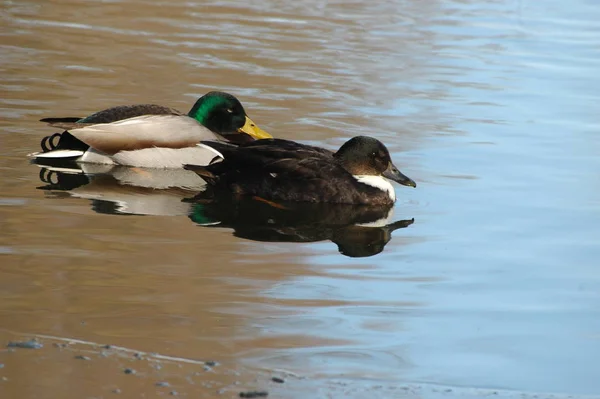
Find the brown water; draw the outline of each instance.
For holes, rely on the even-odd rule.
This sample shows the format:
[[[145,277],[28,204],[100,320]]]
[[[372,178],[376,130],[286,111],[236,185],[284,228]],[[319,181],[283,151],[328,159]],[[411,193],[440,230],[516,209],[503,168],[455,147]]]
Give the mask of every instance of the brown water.
[[[600,395],[600,266],[600,209],[598,111],[600,52],[598,46],[600,9],[594,2],[456,1],[324,2],[316,1],[145,2],[141,1],[4,1],[1,6],[0,207],[0,342],[21,341],[36,337],[44,348],[0,350],[0,398],[94,398],[115,396],[160,398],[174,391],[185,397],[235,397],[243,390],[260,389],[280,398],[361,397],[515,397]],[[24,156],[39,149],[39,139],[52,131],[37,120],[49,116],[83,116],[112,105],[155,102],[187,111],[197,97],[214,88],[238,95],[253,120],[273,135],[335,148],[351,135],[370,134],[387,143],[398,166],[419,184],[415,191],[398,186],[394,220],[416,219],[413,225],[395,231],[381,254],[357,259],[342,255],[332,239],[301,243],[261,242],[233,235],[231,228],[200,226],[188,217],[194,208],[180,200],[191,193],[131,186],[131,176],[105,176],[71,191],[40,190],[39,169]],[[283,377],[284,384],[271,381],[272,376]]]

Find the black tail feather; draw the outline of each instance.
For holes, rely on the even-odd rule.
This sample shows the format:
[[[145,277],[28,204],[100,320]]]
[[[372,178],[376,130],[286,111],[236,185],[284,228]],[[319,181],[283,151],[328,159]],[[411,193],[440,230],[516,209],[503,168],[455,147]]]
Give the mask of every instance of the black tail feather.
[[[43,152],[45,153],[53,150],[57,148],[58,142],[55,143],[55,139],[58,138],[60,142],[61,133],[54,133],[53,135],[47,136],[42,139],[40,144]]]
[[[89,146],[68,132],[64,131],[66,132],[60,133],[55,133],[49,136],[43,138],[40,143],[43,153],[55,150],[77,150],[86,151],[89,147]]]
[[[51,123],[49,124],[56,123],[72,123],[77,122],[83,118],[75,117],[62,117],[60,118],[46,118],[40,119],[40,122]]]

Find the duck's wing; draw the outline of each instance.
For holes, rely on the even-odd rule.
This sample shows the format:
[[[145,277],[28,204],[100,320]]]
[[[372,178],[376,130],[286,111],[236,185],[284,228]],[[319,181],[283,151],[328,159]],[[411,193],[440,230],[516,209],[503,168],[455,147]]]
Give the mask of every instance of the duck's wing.
[[[251,148],[254,153],[262,153],[268,156],[284,153],[292,155],[295,158],[304,158],[312,156],[331,156],[334,152],[323,148],[299,143],[294,141],[283,139],[274,138],[270,139],[265,139],[249,142],[242,145],[241,148]]]
[[[51,126],[67,130],[84,127],[90,124],[106,123],[110,123],[126,119],[147,115],[184,115],[178,110],[171,108],[154,104],[138,104],[136,105],[126,105],[109,108],[95,113],[86,117],[57,117],[40,119],[40,121],[47,123]]]
[[[219,137],[195,120],[186,116],[170,115],[146,115],[110,123],[96,124],[69,130],[73,136],[95,149],[104,153],[111,155],[121,151],[131,151],[156,147],[178,149],[193,146],[203,140],[218,140]]]
[[[40,119],[40,122],[44,122],[50,124],[48,125],[53,126],[55,127],[59,124],[63,124],[75,123],[79,121],[84,118],[78,117],[52,117],[50,118],[46,118]]]
[[[327,181],[330,176],[338,176],[350,177],[351,175],[342,167],[331,159],[320,156],[315,157],[309,157],[301,159],[291,158],[283,158],[273,160],[263,165],[264,171],[271,176],[276,175],[279,180],[292,179],[296,181],[305,180],[312,180],[317,179]]]
[[[233,146],[221,142],[219,146],[211,145],[210,147],[216,150],[223,156],[224,160],[220,162],[213,162],[206,166],[192,165],[184,165],[185,169],[193,171],[212,184],[220,183],[226,185],[258,185],[263,186],[264,181],[273,184],[286,186],[290,184],[300,186],[305,182],[310,180],[312,184],[326,185],[330,176],[336,176],[340,178],[351,179],[351,175],[330,156],[307,156],[298,158],[297,153],[284,151],[270,152],[240,151]]]
[[[209,147],[216,151],[225,161],[222,166],[226,169],[232,167],[238,169],[244,167],[264,167],[272,162],[286,159],[301,160],[311,158],[323,159],[332,162],[333,152],[322,148],[310,146],[288,140],[280,139],[262,139],[240,145],[234,145],[226,142],[202,141],[201,145]]]

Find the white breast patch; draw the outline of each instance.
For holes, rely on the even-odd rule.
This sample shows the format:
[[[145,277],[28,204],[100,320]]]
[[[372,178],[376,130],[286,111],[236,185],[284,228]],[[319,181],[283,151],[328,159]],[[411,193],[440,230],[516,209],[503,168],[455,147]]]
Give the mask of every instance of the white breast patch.
[[[395,202],[396,198],[395,191],[392,185],[388,180],[381,176],[367,175],[353,175],[354,178],[359,182],[379,189],[385,192],[387,192],[391,200]]]

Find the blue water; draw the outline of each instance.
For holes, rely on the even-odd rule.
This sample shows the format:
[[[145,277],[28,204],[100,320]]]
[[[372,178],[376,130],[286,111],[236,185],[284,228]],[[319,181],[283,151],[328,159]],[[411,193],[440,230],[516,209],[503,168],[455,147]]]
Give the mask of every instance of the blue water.
[[[301,319],[315,326],[315,335],[354,341],[350,346],[287,350],[261,361],[265,366],[274,360],[336,376],[337,371],[327,359],[339,350],[349,373],[453,386],[497,388],[538,392],[600,394],[600,375],[595,364],[600,351],[600,234],[599,146],[597,106],[600,85],[594,76],[600,65],[599,49],[592,44],[600,32],[595,21],[600,11],[592,2],[565,5],[561,2],[499,4],[495,5],[446,3],[448,12],[430,32],[443,37],[433,47],[429,67],[413,80],[403,80],[399,70],[389,90],[408,90],[411,95],[386,101],[383,106],[360,108],[363,113],[384,117],[400,131],[410,129],[416,148],[398,155],[419,183],[418,191],[399,191],[398,213],[405,217],[415,217],[415,225],[398,233],[382,255],[350,263],[332,253],[307,256],[307,260],[320,275],[297,278],[265,293],[268,297],[287,300],[341,301],[342,305],[303,309]],[[268,324],[274,335],[287,333],[299,322],[297,313]],[[388,134],[397,148],[404,147],[401,132]]]

